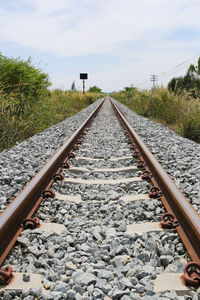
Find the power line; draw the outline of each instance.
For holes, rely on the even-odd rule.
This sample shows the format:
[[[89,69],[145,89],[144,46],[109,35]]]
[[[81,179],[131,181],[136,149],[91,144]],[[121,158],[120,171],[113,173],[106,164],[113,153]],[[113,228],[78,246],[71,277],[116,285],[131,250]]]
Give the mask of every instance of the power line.
[[[161,76],[161,75],[166,73],[177,68],[186,63],[190,61],[194,58],[200,55],[200,53],[197,54],[189,59],[188,59],[185,61],[179,64],[174,67],[171,68],[166,71],[163,72],[157,75]]]
[[[200,56],[200,53],[197,53],[197,54],[181,63],[165,71],[158,74],[157,76],[162,76],[167,73],[174,70],[175,69],[181,66],[190,61],[198,56]],[[146,84],[144,83],[149,83],[150,80],[147,80],[142,82],[138,84],[136,85],[138,86]],[[173,74],[172,72],[171,76]]]

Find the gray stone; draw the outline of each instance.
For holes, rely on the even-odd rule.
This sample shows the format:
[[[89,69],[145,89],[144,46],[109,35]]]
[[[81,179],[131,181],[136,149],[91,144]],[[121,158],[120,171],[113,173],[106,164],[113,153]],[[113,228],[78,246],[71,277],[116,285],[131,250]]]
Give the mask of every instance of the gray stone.
[[[80,286],[82,285],[76,284],[72,286],[74,287],[73,288],[77,293],[82,295],[84,292],[84,288],[82,287]]]
[[[131,300],[133,298],[128,297],[130,296],[125,295],[123,296],[122,296],[121,300]]]
[[[65,275],[60,275],[60,281],[67,283],[69,283],[70,279],[70,277]]]
[[[142,253],[138,254],[137,258],[144,262],[149,262],[150,260],[150,254],[147,252],[140,252]]]
[[[143,293],[145,290],[144,286],[139,283],[135,286],[135,288],[139,293]]]
[[[101,299],[102,299],[103,293],[101,289],[95,288],[93,292],[93,295],[94,299],[100,298]]]
[[[152,283],[150,276],[147,276],[143,277],[140,281],[141,284],[145,286],[146,286]]]
[[[166,293],[165,294],[166,297],[170,299],[176,299],[177,297],[177,295],[175,291],[172,290]],[[197,298],[197,300],[198,300],[198,299]]]
[[[93,284],[87,287],[87,291],[91,294],[94,290],[94,285]]]
[[[102,291],[106,294],[109,293],[110,290],[111,292],[112,286],[111,284],[106,284],[102,287]]]
[[[107,283],[107,280],[105,279],[98,279],[95,285],[95,287],[102,289]]]
[[[12,300],[12,296],[7,293],[7,295],[6,293],[3,297],[3,300]]]
[[[96,240],[101,241],[103,239],[99,232],[96,230],[94,230],[93,233],[93,235]]]
[[[135,277],[131,277],[130,280],[133,286],[137,285],[138,283],[138,279]]]
[[[170,272],[174,272],[181,273],[184,271],[185,264],[183,262],[179,261],[174,261],[172,262],[166,267],[166,271]]]
[[[23,281],[25,282],[29,282],[30,280],[30,275],[25,273],[23,275]]]
[[[65,265],[66,269],[67,270],[74,270],[72,271],[76,270],[76,266],[70,261],[68,263],[67,261]]]
[[[81,246],[81,250],[87,252],[91,251],[90,250],[90,247],[88,245],[84,244]]]
[[[126,221],[124,220],[123,219],[120,223],[120,225],[118,229],[120,231],[125,232],[126,230]]]
[[[76,292],[73,290],[71,289],[67,291],[67,299],[72,300],[76,299],[75,298]]]
[[[35,300],[35,297],[30,295],[24,298],[22,299],[25,300]]]
[[[87,286],[92,284],[96,284],[97,280],[97,277],[91,273],[86,273],[84,274],[80,277],[79,282],[81,285],[87,285]]]
[[[48,294],[44,294],[43,297],[44,300],[54,300],[54,295],[51,293],[46,293]]]
[[[104,213],[108,212],[109,210],[109,206],[107,205],[103,205],[102,207],[101,205],[100,211]]]
[[[114,267],[118,268],[122,266],[123,266],[124,258],[123,256],[117,256],[113,258],[112,261],[111,261]]]
[[[54,291],[52,291],[51,294],[52,294],[54,298],[52,299],[57,300],[63,299],[62,298],[62,294],[63,296],[62,292]]]
[[[198,294],[194,294],[192,298],[192,300],[199,300],[199,292]]]
[[[148,273],[144,271],[138,271],[140,272],[136,273],[136,275],[135,275],[138,280],[139,280],[148,275]]]
[[[141,298],[139,294],[135,292],[131,292],[130,295],[131,299],[136,300],[140,300]]]
[[[62,292],[62,293],[67,292],[67,291],[69,288],[68,284],[64,282],[60,281],[57,281],[54,288],[55,291]]]
[[[122,278],[121,283],[123,285],[129,288],[132,288],[133,286],[132,282],[127,278]]]
[[[103,269],[101,273],[101,277],[105,279],[112,279],[113,277],[113,272],[110,270],[105,270]]]
[[[78,292],[75,296],[75,300],[82,300],[82,297]]]
[[[116,254],[118,255],[123,254],[127,254],[127,250],[124,246],[120,245],[116,248]]]
[[[173,262],[173,257],[168,255],[167,256],[163,255],[160,257],[160,261],[161,263],[164,267],[168,266],[168,263],[169,265],[172,260]]]
[[[40,288],[31,288],[31,295],[35,296],[35,297],[39,298],[39,297],[42,293],[42,289]]]
[[[103,261],[108,262],[110,261],[110,256],[106,255],[102,255],[102,253],[100,256]]]
[[[157,248],[157,243],[151,239],[147,239],[146,243],[145,244],[145,249],[148,251],[152,252],[156,252]]]
[[[117,288],[115,289],[114,289],[112,297],[114,299],[119,299],[123,296],[125,295],[129,295],[130,293],[130,291],[128,290],[123,290],[125,291],[120,290]]]
[[[146,295],[149,296],[153,296],[157,294],[152,290],[147,290]]]
[[[19,242],[22,246],[26,246],[26,247],[30,246],[30,240],[28,238],[20,236],[19,238],[18,236],[17,242]]]

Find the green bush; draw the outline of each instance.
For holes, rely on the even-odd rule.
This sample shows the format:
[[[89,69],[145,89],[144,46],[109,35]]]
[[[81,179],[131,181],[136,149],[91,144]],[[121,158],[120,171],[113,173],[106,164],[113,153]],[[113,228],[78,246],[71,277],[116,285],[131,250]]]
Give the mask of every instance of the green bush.
[[[199,143],[200,143],[200,105],[199,101],[193,101],[188,106],[182,119],[182,124],[183,136],[187,138],[191,139]]]
[[[76,91],[66,91],[56,90],[51,92],[47,89],[50,84],[47,74],[36,68],[31,65],[31,60],[23,61],[19,59],[8,58],[0,54],[0,134],[1,138],[0,143],[0,151],[6,148],[13,146],[17,141],[20,142],[29,137],[37,133],[42,131],[46,128],[51,126],[76,113],[104,95],[99,93],[87,93],[83,94]]]
[[[90,87],[88,91],[90,94],[90,92],[93,93],[101,93],[101,89],[99,87],[95,86],[91,87]]]
[[[32,104],[38,101],[40,97],[46,95],[48,92],[47,87],[51,85],[48,78],[48,74],[42,73],[40,69],[36,68],[31,65],[31,59],[26,60],[28,61],[23,61],[19,59],[9,58],[0,54],[0,87],[1,97],[5,97],[3,98],[8,110],[11,106],[15,106],[15,112],[21,113],[24,109],[24,106],[28,103]]]

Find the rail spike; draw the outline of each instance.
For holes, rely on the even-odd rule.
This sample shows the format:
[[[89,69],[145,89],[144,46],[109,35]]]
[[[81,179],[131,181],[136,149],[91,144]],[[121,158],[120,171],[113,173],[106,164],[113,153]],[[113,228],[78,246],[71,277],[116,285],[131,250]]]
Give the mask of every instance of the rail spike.
[[[148,171],[144,171],[141,176],[142,179],[145,180],[150,180],[152,178],[152,174]]]
[[[62,181],[64,179],[64,175],[59,173],[57,173],[54,175],[53,176],[54,181]]]
[[[132,150],[136,149],[136,146],[133,142],[130,147],[130,150]]]
[[[136,168],[144,169],[146,165],[144,161],[142,160],[140,160],[138,161],[136,166],[138,167]]]
[[[162,192],[161,191],[158,187],[154,186],[150,188],[149,193],[149,197],[152,198],[157,198],[161,196],[162,196]]]
[[[61,164],[61,168],[68,169],[70,168],[70,166],[68,162],[64,162]]]
[[[175,227],[179,226],[179,222],[178,221],[174,215],[170,213],[166,213],[161,217],[161,221],[160,224],[162,228],[172,229],[173,228],[177,228]]]
[[[9,284],[13,277],[12,270],[13,269],[9,266],[5,266],[7,267],[0,269],[0,284],[2,285],[7,284],[5,285]]]
[[[82,145],[82,141],[79,139],[78,139],[76,144],[78,145]]]
[[[39,227],[40,223],[39,219],[37,218],[26,218],[28,219],[24,219],[21,226],[22,227],[25,229],[35,229]]]
[[[71,151],[68,153],[68,158],[70,159],[71,158],[75,158],[75,154]]]
[[[51,190],[46,190],[42,192],[41,196],[44,198],[55,198],[55,191]]]
[[[184,271],[183,278],[185,285],[190,286],[200,286],[200,264],[196,262],[190,262],[185,266]]]
[[[73,147],[73,150],[79,150],[79,148],[77,144],[76,143]]]
[[[138,158],[140,156],[140,152],[136,150],[133,154],[134,159],[135,158]]]

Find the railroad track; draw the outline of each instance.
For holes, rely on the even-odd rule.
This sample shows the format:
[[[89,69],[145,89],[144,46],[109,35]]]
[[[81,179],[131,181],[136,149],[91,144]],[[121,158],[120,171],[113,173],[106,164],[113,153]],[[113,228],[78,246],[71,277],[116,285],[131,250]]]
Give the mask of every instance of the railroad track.
[[[114,103],[107,97],[74,134],[57,152],[0,216],[0,263],[2,267],[0,277],[4,288],[13,290],[31,287],[41,288],[44,295],[37,291],[35,295],[49,299],[106,299],[139,299],[157,296],[160,292],[172,299],[176,296],[171,290],[181,293],[188,293],[195,297],[200,284],[200,217],[192,207],[136,133],[127,122]],[[13,266],[15,273],[11,271],[9,264]],[[33,273],[44,275],[42,279]]]

